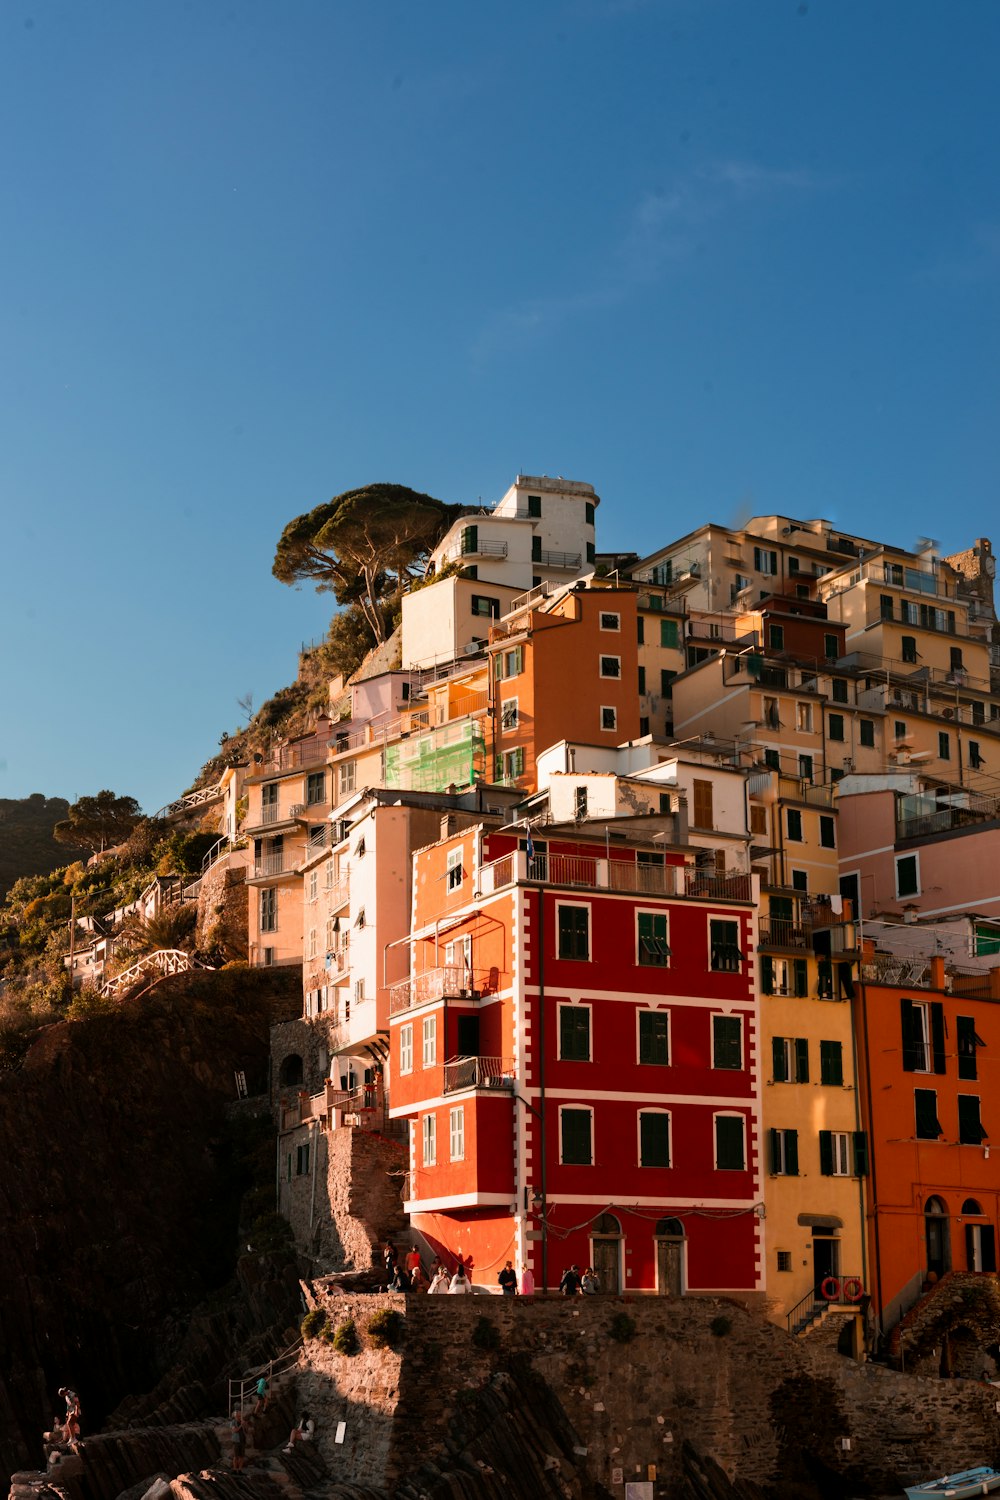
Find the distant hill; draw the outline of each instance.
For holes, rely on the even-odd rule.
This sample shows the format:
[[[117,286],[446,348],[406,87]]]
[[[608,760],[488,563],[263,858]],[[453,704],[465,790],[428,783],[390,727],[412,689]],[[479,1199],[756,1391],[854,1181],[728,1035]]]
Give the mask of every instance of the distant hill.
[[[53,826],[68,815],[69,803],[65,798],[47,798],[38,792],[26,798],[13,800],[0,798],[0,900],[20,876],[43,874],[71,862],[75,856],[73,851],[55,841],[52,835]]]

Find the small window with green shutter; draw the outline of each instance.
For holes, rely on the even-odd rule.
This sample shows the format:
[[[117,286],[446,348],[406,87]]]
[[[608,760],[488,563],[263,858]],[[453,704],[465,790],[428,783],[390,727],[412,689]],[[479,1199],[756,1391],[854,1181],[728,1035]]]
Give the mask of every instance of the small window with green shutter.
[[[669,1065],[669,1022],[667,1013],[641,1009],[639,1013],[639,1064],[658,1065]]]
[[[560,1109],[561,1164],[591,1165],[593,1160],[592,1139],[592,1114],[589,1109],[566,1107]]]
[[[981,1121],[981,1102],[978,1096],[958,1095],[959,1143],[964,1144],[980,1145],[987,1135]]]
[[[542,502],[540,496],[532,495],[527,495],[527,513],[529,518],[540,518],[542,514]]]
[[[591,1061],[591,1013],[589,1005],[559,1005],[559,1055],[561,1060]]]
[[[838,657],[839,651],[839,641],[837,635],[828,633],[824,635],[824,656],[829,660],[834,660]]]
[[[797,1129],[771,1129],[769,1133],[770,1159],[770,1168],[772,1175],[798,1175],[798,1164]]]
[[[855,1131],[853,1137],[854,1175],[860,1177],[868,1175],[868,1145],[866,1131]]]
[[[717,1115],[715,1119],[716,1165],[717,1170],[740,1171],[745,1170],[745,1150],[744,1117],[735,1115]]]
[[[663,913],[646,912],[640,911],[637,915],[637,956],[639,965],[663,967],[667,965],[670,953],[667,938],[667,915]]]
[[[820,1040],[820,1046],[821,1084],[832,1086],[843,1086],[843,1069],[842,1046],[840,1041]]]
[[[720,919],[710,919],[709,932],[710,967],[713,972],[739,972],[744,956],[738,945],[739,939],[739,922]]]
[[[647,1167],[670,1168],[670,1116],[665,1112],[641,1111],[639,1116],[640,1126],[640,1166]]]
[[[838,713],[831,713],[828,717],[828,738],[832,741],[843,742],[845,737],[844,732],[844,716]]]
[[[797,998],[808,998],[808,964],[805,958],[794,958],[793,963],[793,995]]]
[[[915,1114],[915,1132],[918,1139],[937,1139],[943,1134],[937,1114],[937,1094],[935,1090],[917,1089],[914,1092]]]
[[[859,724],[859,739],[862,746],[872,748],[875,744],[875,726],[874,721],[867,719],[860,719]]]
[[[660,622],[660,641],[661,647],[678,648],[678,625],[676,620],[663,618]]]
[[[557,909],[558,957],[562,959],[581,960],[590,960],[590,910],[588,906],[559,905]]]
[[[531,555],[532,561],[540,561],[542,558],[542,538],[536,535],[532,537],[532,548]]]
[[[802,819],[801,810],[789,808],[786,811],[786,830],[788,841],[802,842],[803,838]]]
[[[844,703],[848,703],[848,683],[845,679],[833,678],[831,684],[831,694],[833,702]]]
[[[964,1080],[976,1080],[978,1075],[977,1066],[977,1048],[984,1045],[976,1033],[974,1017],[958,1016],[956,1020],[957,1036],[958,1076]]]
[[[713,1027],[713,1068],[720,1069],[738,1070],[742,1068],[742,1021],[740,1017],[716,1015],[712,1017]]]
[[[595,505],[591,502],[585,502],[585,524],[592,527],[595,523]]]
[[[769,996],[774,994],[774,963],[770,954],[761,954],[760,959],[761,987],[763,995]]]

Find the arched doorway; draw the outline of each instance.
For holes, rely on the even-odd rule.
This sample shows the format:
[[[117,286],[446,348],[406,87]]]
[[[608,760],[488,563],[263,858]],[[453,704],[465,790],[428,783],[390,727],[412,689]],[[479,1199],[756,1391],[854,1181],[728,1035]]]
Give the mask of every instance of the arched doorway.
[[[996,1268],[996,1252],[994,1226],[987,1222],[966,1222],[964,1226],[967,1270],[974,1272],[994,1272]],[[977,1200],[970,1198],[963,1202],[961,1211],[962,1217],[966,1221],[986,1218],[982,1206]]]
[[[655,1228],[656,1265],[656,1284],[659,1295],[682,1296],[684,1288],[684,1277],[685,1235],[683,1223],[678,1218],[665,1218],[657,1222]]]
[[[279,1087],[284,1088],[301,1085],[303,1081],[303,1062],[301,1056],[294,1054],[289,1054],[282,1060],[279,1070]]]
[[[593,1222],[591,1234],[591,1263],[598,1276],[602,1293],[618,1294],[622,1284],[621,1263],[623,1236],[620,1222],[613,1214],[603,1213]]]
[[[925,1221],[925,1240],[927,1273],[940,1277],[950,1267],[950,1236],[946,1205],[940,1197],[933,1196],[926,1200],[924,1209]]]

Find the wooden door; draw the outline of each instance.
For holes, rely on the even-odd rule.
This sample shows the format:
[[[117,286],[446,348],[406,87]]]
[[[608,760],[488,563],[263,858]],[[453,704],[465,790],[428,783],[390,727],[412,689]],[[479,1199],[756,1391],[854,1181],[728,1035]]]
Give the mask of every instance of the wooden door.
[[[660,1295],[681,1296],[683,1292],[683,1240],[659,1239],[657,1243],[657,1289]]]
[[[599,1278],[600,1289],[602,1293],[617,1294],[621,1289],[620,1264],[620,1250],[621,1240],[617,1238],[599,1238],[595,1237],[592,1241],[593,1266]]]

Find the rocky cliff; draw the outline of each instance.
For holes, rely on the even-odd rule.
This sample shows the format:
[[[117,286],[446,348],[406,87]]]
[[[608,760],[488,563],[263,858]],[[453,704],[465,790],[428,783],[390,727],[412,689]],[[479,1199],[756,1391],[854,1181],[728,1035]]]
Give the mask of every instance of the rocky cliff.
[[[270,1023],[296,1013],[301,1000],[296,975],[237,970],[168,979],[111,1014],[50,1026],[42,1032],[17,1072],[0,1075],[0,1408],[0,1472],[40,1462],[40,1432],[50,1425],[56,1389],[66,1383],[80,1390],[90,1431],[125,1397],[155,1388],[193,1337],[191,1310],[231,1280],[237,1260],[240,1200],[250,1181],[239,1126],[230,1119],[237,1071],[245,1073],[252,1093],[266,1088]],[[262,1292],[255,1316],[286,1323],[298,1299],[293,1275],[291,1292]],[[203,1334],[197,1353],[204,1368],[233,1352],[230,1329]]]

